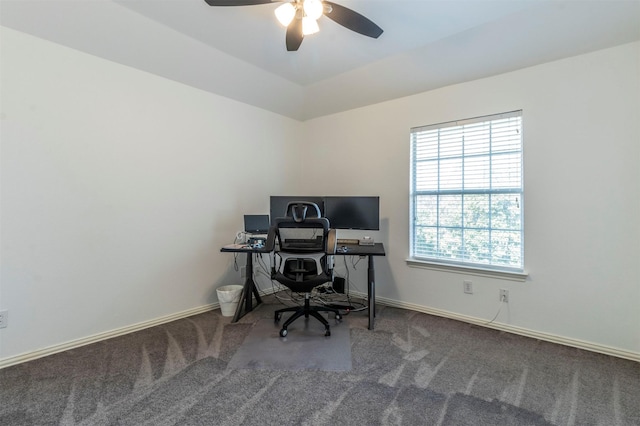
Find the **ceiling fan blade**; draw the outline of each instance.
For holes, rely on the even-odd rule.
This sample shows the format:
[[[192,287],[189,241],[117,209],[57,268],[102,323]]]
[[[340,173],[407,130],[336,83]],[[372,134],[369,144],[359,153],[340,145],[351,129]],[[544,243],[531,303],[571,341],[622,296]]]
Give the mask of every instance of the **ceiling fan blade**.
[[[286,35],[286,45],[287,51],[297,51],[301,44],[303,40],[304,36],[302,30],[302,19],[296,18],[291,22],[287,28]]]
[[[324,14],[326,16],[342,26],[366,36],[377,38],[384,32],[380,27],[370,20],[362,15],[350,9],[328,1],[322,1],[331,7],[332,11]]]
[[[208,5],[213,6],[243,6],[256,5],[272,3],[272,0],[205,0]]]

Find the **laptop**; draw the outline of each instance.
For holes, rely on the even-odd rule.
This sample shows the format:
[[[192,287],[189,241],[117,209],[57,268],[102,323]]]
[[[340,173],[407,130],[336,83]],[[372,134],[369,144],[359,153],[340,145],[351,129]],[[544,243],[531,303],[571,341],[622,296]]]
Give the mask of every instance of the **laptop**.
[[[269,215],[244,215],[244,222],[245,232],[251,234],[268,234],[269,228],[270,226]]]

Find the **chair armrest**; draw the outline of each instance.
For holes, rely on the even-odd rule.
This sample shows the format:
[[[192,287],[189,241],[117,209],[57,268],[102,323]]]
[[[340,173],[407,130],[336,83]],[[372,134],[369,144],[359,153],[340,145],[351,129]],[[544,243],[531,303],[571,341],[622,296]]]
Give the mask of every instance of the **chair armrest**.
[[[336,253],[337,245],[337,239],[336,230],[334,229],[330,229],[327,236],[326,249],[326,253],[330,255],[332,255]]]
[[[276,226],[271,226],[267,235],[267,239],[265,245],[265,250],[269,251],[270,252],[274,250],[276,236],[277,228]]]

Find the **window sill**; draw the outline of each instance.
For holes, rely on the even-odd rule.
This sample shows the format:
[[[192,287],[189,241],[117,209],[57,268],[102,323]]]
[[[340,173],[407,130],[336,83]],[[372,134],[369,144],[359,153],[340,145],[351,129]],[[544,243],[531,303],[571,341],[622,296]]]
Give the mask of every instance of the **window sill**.
[[[459,274],[479,276],[487,277],[520,282],[525,282],[529,274],[525,272],[516,272],[488,269],[477,267],[439,263],[430,261],[413,259],[406,259],[407,265],[411,267],[433,270],[443,272],[459,273]]]

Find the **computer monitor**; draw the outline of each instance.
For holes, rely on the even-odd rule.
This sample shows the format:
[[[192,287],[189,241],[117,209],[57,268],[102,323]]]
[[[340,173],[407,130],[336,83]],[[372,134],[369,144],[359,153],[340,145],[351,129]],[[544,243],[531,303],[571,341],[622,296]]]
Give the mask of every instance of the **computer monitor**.
[[[244,225],[246,233],[255,234],[268,234],[270,225],[269,215],[244,215]]]
[[[340,229],[379,230],[379,196],[329,196],[324,198],[324,216],[329,220],[331,228]]]
[[[312,202],[318,205],[322,216],[324,212],[323,207],[323,196],[270,196],[270,213],[272,222],[277,218],[286,217],[286,209],[289,202],[298,201],[305,201]]]

